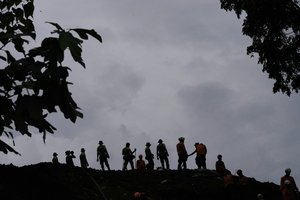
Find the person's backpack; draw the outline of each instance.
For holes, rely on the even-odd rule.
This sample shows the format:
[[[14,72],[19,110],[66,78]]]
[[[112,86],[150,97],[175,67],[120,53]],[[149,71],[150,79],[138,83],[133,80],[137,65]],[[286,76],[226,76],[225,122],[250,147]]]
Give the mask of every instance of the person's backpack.
[[[198,144],[196,147],[197,156],[198,155],[206,155],[207,151],[206,146],[205,145],[201,143],[202,144]]]

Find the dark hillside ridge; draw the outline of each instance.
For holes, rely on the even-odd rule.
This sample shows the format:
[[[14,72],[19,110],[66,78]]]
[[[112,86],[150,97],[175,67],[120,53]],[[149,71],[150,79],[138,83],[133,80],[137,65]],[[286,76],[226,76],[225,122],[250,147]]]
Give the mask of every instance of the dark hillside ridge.
[[[103,171],[92,169],[83,170],[82,168],[78,167],[71,168],[63,164],[54,167],[51,163],[39,163],[39,164],[20,167],[16,167],[12,165],[0,165],[0,199],[3,200],[66,200],[106,200],[132,200],[134,192],[145,192],[154,200],[238,200],[255,200],[258,193],[263,194],[266,200],[280,200],[281,196],[278,185],[268,182],[264,183],[256,181],[254,178],[249,178],[249,182],[247,186],[233,185],[224,189],[222,178],[218,176],[212,170],[185,170],[179,171],[175,170],[142,172],[136,171]]]

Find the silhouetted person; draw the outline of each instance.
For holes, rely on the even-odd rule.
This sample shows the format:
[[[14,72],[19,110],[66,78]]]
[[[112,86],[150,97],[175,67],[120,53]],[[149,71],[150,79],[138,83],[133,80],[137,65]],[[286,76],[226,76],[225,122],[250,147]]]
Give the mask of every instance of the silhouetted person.
[[[248,184],[248,177],[244,176],[244,175],[241,169],[239,169],[238,171],[237,169],[237,174],[239,179],[237,180],[239,180],[238,184],[244,186]]]
[[[58,155],[55,151],[53,154],[52,162],[54,165],[58,165],[59,163],[57,155],[58,157]]]
[[[160,159],[161,164],[163,171],[165,168],[165,163],[166,165],[166,169],[169,169],[169,161],[168,157],[169,155],[165,145],[162,140],[163,139],[159,139],[158,142],[156,154],[157,154],[157,159]]]
[[[179,142],[176,146],[178,155],[178,165],[177,169],[179,170],[188,168],[186,163],[188,156],[184,143],[185,138],[181,137],[177,140],[179,140]]]
[[[216,172],[220,175],[222,176],[229,175],[232,173],[227,169],[226,168],[224,162],[222,160],[222,155],[218,155],[217,158],[218,159],[215,164]]]
[[[100,161],[100,165],[102,170],[105,171],[104,163],[105,165],[106,166],[108,170],[110,170],[110,166],[108,162],[108,158],[110,158],[110,157],[107,151],[106,147],[101,140],[100,142],[99,140],[99,146],[97,148],[97,161],[101,160]]]
[[[299,193],[296,183],[293,177],[291,175],[290,177],[291,171],[290,167],[285,170],[285,174],[282,178],[281,176],[280,185],[280,190],[282,194],[283,200],[296,200]]]
[[[146,165],[147,170],[153,170],[154,168],[154,160],[153,162],[154,157],[153,153],[152,153],[150,148],[151,144],[148,142],[146,143],[145,154],[145,158],[148,162]]]
[[[130,143],[127,142],[125,146],[122,150],[123,159],[124,161],[123,167],[123,171],[128,169],[127,168],[127,166],[129,162],[132,169],[133,171],[134,169],[133,159],[136,157],[133,155],[136,151],[136,149],[133,150],[135,151],[131,151],[130,147]]]
[[[66,156],[66,164],[69,166],[74,167],[73,157],[74,158],[76,158],[73,151],[69,151],[69,150],[65,152]]]
[[[190,156],[196,153],[196,156],[195,160],[196,164],[198,167],[198,169],[202,169],[200,168],[206,169],[206,158],[207,150],[206,146],[202,143],[198,144],[200,143],[195,143],[195,151],[193,152],[188,156]]]
[[[140,171],[145,171],[146,167],[145,162],[143,159],[143,155],[139,155],[139,158],[136,162],[136,169]]]
[[[80,157],[79,155],[81,167],[86,169],[89,165],[85,154],[85,149],[83,148],[81,148],[81,152]]]

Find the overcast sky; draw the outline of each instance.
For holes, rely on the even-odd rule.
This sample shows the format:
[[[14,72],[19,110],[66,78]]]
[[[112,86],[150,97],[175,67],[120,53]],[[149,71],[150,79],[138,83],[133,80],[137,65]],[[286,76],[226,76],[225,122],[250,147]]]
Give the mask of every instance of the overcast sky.
[[[16,150],[21,152],[22,156],[0,153],[1,163],[10,163],[20,166],[51,161],[53,152],[58,152],[60,162],[65,163],[64,151],[73,149],[78,157],[81,147],[86,149],[87,157],[91,167],[99,169],[100,165],[96,161],[96,150],[99,140],[103,140],[111,156],[109,161],[113,169],[121,169],[122,165],[121,151],[126,142],[130,142],[132,148],[137,148],[137,154],[144,153],[145,143],[150,141],[152,151],[155,152],[158,139],[163,139],[169,151],[172,170],[177,167],[176,145],[180,136],[186,137],[186,147],[189,153],[193,151],[195,142],[204,142],[208,148],[207,161],[208,168],[213,169],[218,154],[222,154],[226,167],[234,173],[241,168],[246,176],[253,177],[260,181],[271,181],[277,183],[287,167],[292,168],[292,174],[300,185],[299,138],[299,122],[300,116],[299,95],[286,96],[272,93],[273,82],[261,71],[262,67],[257,64],[257,59],[246,56],[246,48],[252,41],[241,33],[242,20],[238,20],[234,14],[221,10],[219,0],[174,0],[170,1],[150,0],[53,0],[49,1],[35,1],[36,10],[34,20],[38,36],[37,42],[49,35],[53,27],[45,21],[57,22],[64,28],[80,28],[95,29],[103,38],[103,44],[92,38],[83,44],[84,58],[87,68],[83,69],[79,64],[73,62],[68,58],[64,64],[72,67],[71,80],[74,84],[71,88],[74,97],[84,114],[84,119],[80,119],[74,124],[64,119],[60,113],[52,115],[51,120],[58,130],[53,136],[48,135],[45,145],[40,134],[30,138],[15,135]],[[194,155],[188,159],[188,168],[196,168]],[[79,158],[74,163],[79,166]],[[156,167],[161,165],[155,160]]]

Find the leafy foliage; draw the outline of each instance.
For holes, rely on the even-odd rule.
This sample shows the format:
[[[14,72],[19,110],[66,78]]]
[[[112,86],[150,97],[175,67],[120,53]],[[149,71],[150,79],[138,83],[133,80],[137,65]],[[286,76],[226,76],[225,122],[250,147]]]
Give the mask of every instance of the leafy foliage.
[[[242,33],[252,38],[252,45],[248,46],[247,53],[253,56],[256,52],[259,56],[258,63],[263,65],[263,71],[269,73],[269,78],[275,80],[273,91],[274,93],[281,92],[290,95],[293,91],[298,93],[300,86],[300,8],[297,0],[220,0],[221,4],[221,8],[227,11],[234,11],[239,19],[241,17],[243,12],[245,12],[245,16],[243,24]]]
[[[55,23],[47,22],[55,27],[53,33],[57,37],[47,37],[42,41],[40,46],[32,49],[26,50],[25,45],[36,38],[36,34],[32,19],[34,10],[34,4],[33,0],[6,0],[0,2],[0,108],[0,137],[5,135],[13,140],[13,132],[16,131],[23,135],[32,136],[28,127],[33,127],[43,134],[44,141],[47,133],[53,133],[57,129],[46,120],[49,113],[58,112],[57,108],[62,112],[65,118],[70,120],[75,123],[77,117],[84,117],[79,108],[73,99],[68,87],[71,83],[67,81],[71,69],[67,66],[63,65],[65,51],[69,50],[73,59],[85,68],[85,64],[82,58],[82,44],[90,35],[102,43],[102,37],[94,30],[78,29],[73,29],[65,30]],[[2,140],[0,140],[0,151],[6,153],[11,152],[18,153],[11,147]],[[75,32],[79,37],[73,36]]]

